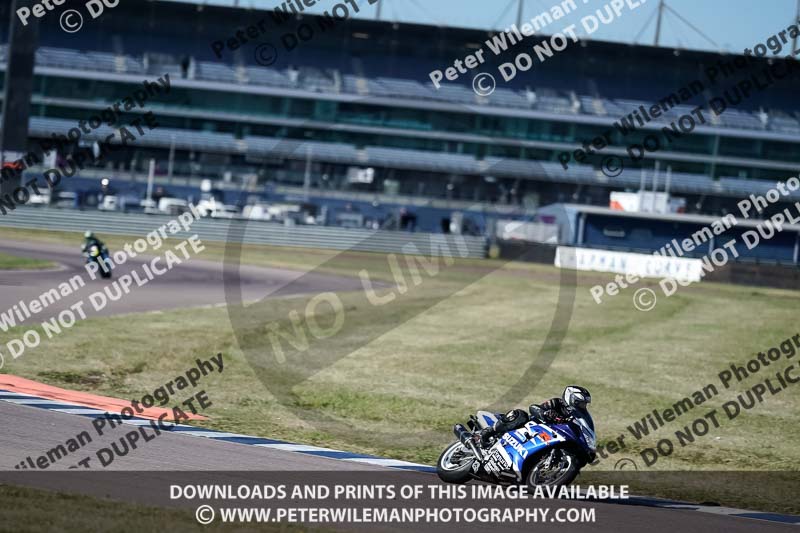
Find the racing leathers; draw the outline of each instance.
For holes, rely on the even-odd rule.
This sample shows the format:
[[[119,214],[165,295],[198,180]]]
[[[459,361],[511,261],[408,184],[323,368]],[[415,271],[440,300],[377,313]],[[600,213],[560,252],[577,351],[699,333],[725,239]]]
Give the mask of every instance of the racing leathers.
[[[102,253],[107,251],[105,244],[101,241],[95,237],[90,237],[92,238],[87,238],[82,246],[81,250],[85,253],[95,244]]]
[[[504,433],[518,429],[523,426],[532,419],[538,421],[545,423],[556,423],[568,419],[570,416],[569,408],[561,397],[556,397],[539,404],[532,404],[529,409],[530,415],[521,409],[514,409],[504,414],[499,415],[498,420],[490,427],[484,429],[481,433],[481,445],[485,448],[489,447],[493,438]]]

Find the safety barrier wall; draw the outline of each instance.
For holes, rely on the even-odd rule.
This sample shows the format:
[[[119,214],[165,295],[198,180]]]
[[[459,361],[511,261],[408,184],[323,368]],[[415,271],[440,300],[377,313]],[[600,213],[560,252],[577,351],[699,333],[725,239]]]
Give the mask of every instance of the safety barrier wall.
[[[249,221],[214,219],[201,219],[192,225],[192,234],[197,233],[201,240],[226,242],[232,240],[253,244],[391,253],[400,253],[411,244],[424,255],[442,254],[431,248],[433,238],[435,249],[443,237],[454,255],[464,255],[460,248],[465,245],[467,258],[486,258],[488,240],[482,237],[440,235],[432,234],[310,226],[287,226],[260,221]],[[47,208],[19,207],[4,216],[0,216],[0,226],[4,227],[83,232],[90,229],[100,234],[111,234],[141,236],[156,229],[174,217],[168,215],[154,214],[108,212]],[[189,236],[180,232],[178,236]]]

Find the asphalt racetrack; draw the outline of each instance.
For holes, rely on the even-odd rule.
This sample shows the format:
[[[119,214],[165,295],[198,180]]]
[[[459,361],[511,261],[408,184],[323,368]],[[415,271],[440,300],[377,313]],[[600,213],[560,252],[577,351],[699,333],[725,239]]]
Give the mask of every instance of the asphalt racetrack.
[[[333,471],[341,468],[340,462],[325,458],[237,444],[204,438],[162,432],[158,437],[107,466],[105,470],[146,471],[252,471]],[[11,470],[30,453],[36,455],[84,431],[96,436],[90,418],[31,408],[0,401],[0,419],[3,429],[0,439],[0,470]],[[106,447],[125,433],[133,429],[129,424],[106,431],[107,438],[95,437],[94,441],[81,448],[81,458],[85,455],[93,455],[99,448]],[[53,464],[47,471],[68,469],[74,462],[66,459]],[[382,468],[369,465],[355,463],[347,466],[349,470],[379,470]]]
[[[0,289],[3,295],[1,313],[21,300],[28,302],[79,274],[86,283],[85,287],[47,307],[22,323],[39,323],[55,316],[62,311],[133,270],[143,271],[141,267],[153,256],[139,256],[114,269],[112,279],[91,279],[85,268],[85,261],[80,251],[80,241],[73,246],[7,241],[0,244],[0,252],[18,256],[54,261],[60,265],[59,269],[22,271],[0,271]],[[222,263],[202,260],[200,256],[191,255],[188,260],[139,287],[134,283],[129,294],[124,295],[119,301],[110,301],[106,307],[97,312],[88,303],[82,307],[88,316],[113,315],[223,304],[225,300]],[[283,269],[255,267],[241,265],[240,275],[243,302],[255,301],[267,297],[287,296],[290,289],[292,294],[317,292],[359,290],[361,286],[360,280],[339,276],[302,272]]]
[[[54,464],[44,472],[21,471],[14,468],[29,455],[37,456],[83,431],[93,432],[90,418],[51,411],[0,401],[0,481],[149,505],[197,508],[197,502],[170,499],[166,496],[169,485],[186,476],[209,483],[239,483],[290,480],[303,483],[303,477],[328,473],[352,480],[362,479],[354,476],[370,476],[376,480],[401,479],[405,482],[436,483],[437,479],[433,474],[399,471],[377,466],[275,449],[166,432],[111,464],[100,472],[107,478],[97,478],[97,472],[63,471],[74,462],[66,460]],[[685,532],[797,531],[791,525],[684,510],[666,509],[615,503],[538,500],[535,505],[543,508],[570,507],[594,507],[597,511],[597,522],[584,524],[538,524],[527,527],[550,531]],[[87,309],[90,316],[154,311],[224,303],[222,264],[192,259],[110,305],[99,313]],[[58,269],[39,271],[0,272],[3,311],[18,301],[36,298],[45,291],[77,274],[86,275],[79,247],[7,242],[0,245],[0,251],[14,255],[52,260],[60,264]],[[278,269],[241,267],[243,293],[245,301],[280,295],[283,286],[301,276],[299,272]],[[358,280],[326,275],[305,275],[301,286],[292,285],[292,292],[360,289]],[[33,318],[32,323],[51,317],[85,295],[88,290],[97,290],[109,280],[87,280],[87,286],[78,294],[58,302]],[[132,427],[127,425],[108,433],[108,438],[97,438],[80,450],[81,456],[94,454],[97,449],[108,446]],[[409,525],[371,525],[351,527],[338,526],[334,529],[381,531],[409,531]],[[494,524],[462,525],[458,529],[468,531],[497,531]],[[144,262],[137,257],[115,272],[115,279]],[[452,530],[452,525],[440,524],[429,527],[411,526],[411,530]],[[269,437],[269,427],[264,427],[262,436]],[[425,500],[417,504],[439,505]]]
[[[304,475],[339,472],[342,476],[341,482],[364,480],[358,475],[371,475],[368,479],[385,482],[420,483],[438,482],[433,474],[406,472],[296,453],[169,433],[165,433],[110,465],[100,475],[75,470],[57,475],[51,472],[59,469],[58,463],[46,472],[25,472],[12,469],[30,453],[34,455],[83,431],[92,431],[90,418],[53,412],[0,401],[0,422],[4,428],[0,436],[0,481],[149,505],[197,508],[197,502],[166,498],[169,485],[177,483],[201,483],[234,484],[302,480]],[[597,509],[597,521],[593,524],[541,524],[530,526],[540,530],[562,531],[671,532],[696,532],[723,531],[732,533],[757,531],[762,532],[796,531],[796,526],[689,511],[612,503],[553,500],[537,500],[536,505],[541,508],[573,507]],[[108,439],[98,439],[82,448],[81,453],[90,453],[103,446],[107,446],[122,434],[108,433]],[[409,525],[369,525],[355,528],[373,531],[409,531]],[[458,529],[468,531],[496,531],[496,526],[484,524],[461,524]],[[230,501],[230,505],[248,506],[245,502]],[[439,503],[422,500],[416,504],[435,505]],[[445,525],[437,525],[429,530],[446,530]],[[529,505],[522,502],[510,502],[516,505]]]

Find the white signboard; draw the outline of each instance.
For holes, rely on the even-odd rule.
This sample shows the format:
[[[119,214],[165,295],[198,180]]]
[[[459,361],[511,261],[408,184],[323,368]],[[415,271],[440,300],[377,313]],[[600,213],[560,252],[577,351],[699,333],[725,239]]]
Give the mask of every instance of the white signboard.
[[[530,242],[547,243],[557,244],[558,238],[558,225],[554,224],[550,224],[505,220],[497,220],[497,237],[503,240],[521,240]]]
[[[587,248],[575,248],[558,246],[554,262],[556,267],[587,271],[605,272],[635,275],[644,278],[673,278],[678,281],[696,282],[701,280],[702,263],[701,259],[665,257],[648,254],[629,253]]]

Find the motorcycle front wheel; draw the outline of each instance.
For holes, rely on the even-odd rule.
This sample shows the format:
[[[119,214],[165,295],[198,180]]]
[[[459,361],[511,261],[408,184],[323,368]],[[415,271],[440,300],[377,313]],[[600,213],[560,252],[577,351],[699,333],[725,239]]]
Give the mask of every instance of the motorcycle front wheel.
[[[557,448],[546,451],[532,462],[525,477],[526,484],[529,490],[533,491],[536,486],[562,486],[569,485],[577,476],[580,470],[579,461],[578,457],[569,450],[561,448]]]
[[[460,442],[454,442],[442,453],[437,463],[437,474],[441,480],[448,483],[461,484],[465,483],[471,479],[471,472],[472,466],[476,458],[471,450]]]

